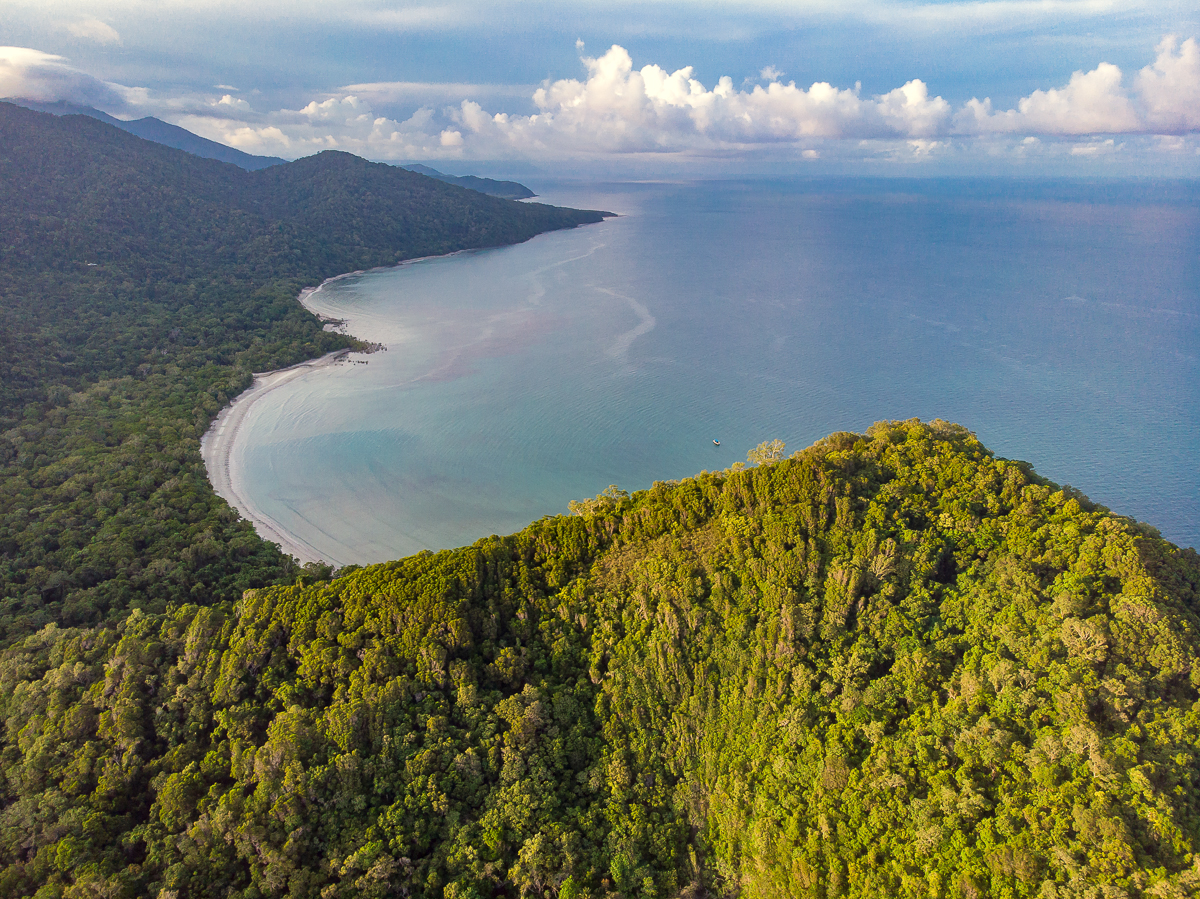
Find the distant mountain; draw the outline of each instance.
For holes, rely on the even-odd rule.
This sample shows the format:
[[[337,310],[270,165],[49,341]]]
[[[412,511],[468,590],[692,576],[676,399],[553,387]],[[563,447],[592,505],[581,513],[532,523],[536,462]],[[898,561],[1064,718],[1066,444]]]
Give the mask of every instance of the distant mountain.
[[[85,115],[99,120],[139,137],[201,157],[231,163],[250,172],[287,162],[282,158],[253,155],[199,136],[181,127],[164,122],[154,117],[146,117],[131,121],[123,121],[94,108],[61,101],[46,103],[17,99],[10,102],[27,108],[60,116],[67,115]]]
[[[199,136],[183,128],[149,116],[130,121],[121,120],[100,110],[66,101],[44,102],[20,99],[5,100],[26,108],[59,116],[70,115],[85,115],[147,140],[187,152],[199,157],[231,163],[247,171],[254,171],[288,162],[280,157],[257,156]],[[537,196],[533,191],[518,182],[497,180],[470,175],[464,176],[449,175],[422,164],[410,164],[401,168],[447,183],[473,190],[491,196],[507,199],[529,199]]]
[[[517,182],[497,180],[470,175],[464,176],[452,176],[421,164],[402,165],[407,170],[489,195],[509,199],[526,199],[538,196],[527,187]]]

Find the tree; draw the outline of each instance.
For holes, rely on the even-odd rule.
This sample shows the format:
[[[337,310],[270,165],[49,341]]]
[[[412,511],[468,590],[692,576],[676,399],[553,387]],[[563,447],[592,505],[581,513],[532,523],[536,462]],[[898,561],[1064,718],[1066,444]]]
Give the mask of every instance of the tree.
[[[786,443],[778,439],[765,441],[757,446],[748,453],[748,461],[758,465],[762,465],[779,461],[783,455]]]
[[[614,508],[620,501],[629,497],[629,493],[614,484],[608,487],[594,498],[577,501],[572,499],[567,506],[572,514],[581,516],[595,513],[602,510]]]

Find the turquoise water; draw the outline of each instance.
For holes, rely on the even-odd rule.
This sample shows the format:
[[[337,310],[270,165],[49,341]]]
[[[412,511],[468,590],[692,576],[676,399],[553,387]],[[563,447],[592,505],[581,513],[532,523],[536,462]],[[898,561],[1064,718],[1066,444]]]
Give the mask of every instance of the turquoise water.
[[[877,419],[939,417],[963,423],[999,454],[1032,462],[1041,474],[1076,487],[1114,510],[1151,523],[1182,545],[1200,545],[1200,193],[1195,186],[856,181],[759,182],[543,187],[548,202],[615,210],[623,217],[503,249],[472,253],[353,276],[330,283],[309,301],[320,312],[347,320],[349,332],[387,345],[387,351],[303,377],[270,394],[250,414],[235,450],[255,506],[336,563],[371,562],[509,532],[614,483],[630,490],[732,464],[761,440],[779,437],[796,450],[835,430],[861,430]]]

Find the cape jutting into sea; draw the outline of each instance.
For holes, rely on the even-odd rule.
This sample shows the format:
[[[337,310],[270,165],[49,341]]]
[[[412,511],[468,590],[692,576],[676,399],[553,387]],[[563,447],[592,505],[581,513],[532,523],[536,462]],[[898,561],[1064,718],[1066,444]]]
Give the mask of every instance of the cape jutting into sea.
[[[600,225],[544,235],[519,246],[464,254],[340,278],[307,297],[308,306],[387,349],[293,376],[248,407],[230,447],[229,469],[245,510],[291,540],[284,548],[339,564],[375,562],[511,531],[615,484],[630,491],[738,462],[762,439],[783,438],[791,452],[837,430],[861,431],[877,419],[941,418],[965,424],[998,455],[1030,461],[1038,472],[1126,515],[1149,522],[1184,547],[1200,543],[1200,192],[1181,184],[763,180],[668,184],[541,185],[544,201],[621,213]]]

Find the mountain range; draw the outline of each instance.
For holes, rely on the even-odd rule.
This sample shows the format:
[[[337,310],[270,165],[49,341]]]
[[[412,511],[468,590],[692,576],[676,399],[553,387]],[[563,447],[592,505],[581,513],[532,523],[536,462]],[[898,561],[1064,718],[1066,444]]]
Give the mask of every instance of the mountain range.
[[[126,121],[94,108],[65,101],[42,102],[19,99],[8,101],[24,107],[58,116],[71,115],[84,115],[98,120],[144,139],[187,152],[196,156],[230,163],[248,171],[254,171],[287,162],[283,158],[254,155],[199,136],[181,127],[150,117]],[[510,199],[529,199],[537,195],[528,188],[518,182],[496,180],[472,175],[460,176],[446,174],[423,164],[414,163],[401,166],[408,170],[492,196]]]
[[[248,171],[253,171],[286,162],[283,158],[256,156],[199,136],[178,126],[164,122],[154,117],[145,117],[130,121],[121,120],[97,109],[65,101],[43,102],[24,100],[10,100],[17,105],[58,116],[81,115],[93,118],[149,141],[184,151],[198,157],[218,160],[236,165]]]

